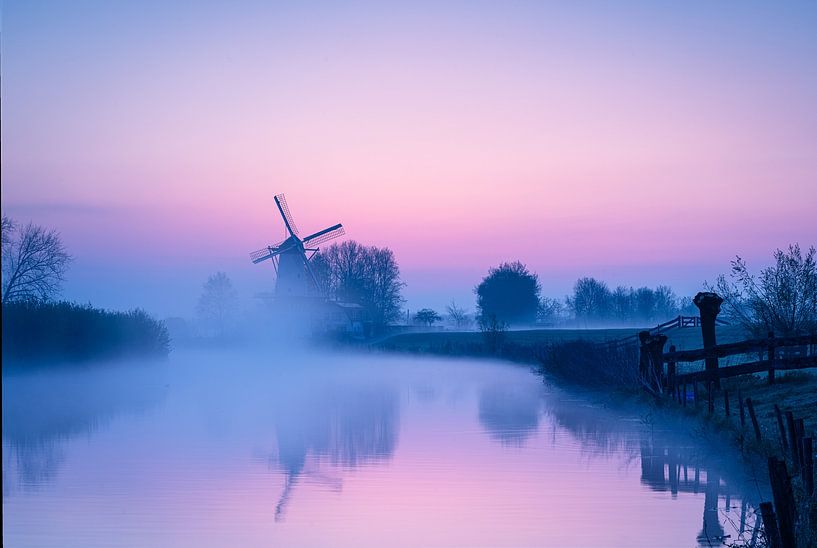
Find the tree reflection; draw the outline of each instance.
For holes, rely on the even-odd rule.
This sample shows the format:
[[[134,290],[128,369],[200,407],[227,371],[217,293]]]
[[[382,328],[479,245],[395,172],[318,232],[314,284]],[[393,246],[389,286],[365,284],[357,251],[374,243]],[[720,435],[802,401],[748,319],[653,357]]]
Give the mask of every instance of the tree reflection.
[[[479,421],[492,438],[498,440],[503,444],[520,446],[537,431],[539,423],[542,404],[541,391],[536,387],[532,388],[526,385],[512,384],[493,384],[482,388],[479,395]]]
[[[65,457],[65,448],[70,440],[83,435],[90,435],[118,415],[143,412],[160,401],[164,395],[163,377],[159,369],[142,365],[134,368],[120,366],[90,367],[70,370],[48,369],[3,374],[2,399],[3,475],[4,497],[18,486],[34,487],[53,481]]]

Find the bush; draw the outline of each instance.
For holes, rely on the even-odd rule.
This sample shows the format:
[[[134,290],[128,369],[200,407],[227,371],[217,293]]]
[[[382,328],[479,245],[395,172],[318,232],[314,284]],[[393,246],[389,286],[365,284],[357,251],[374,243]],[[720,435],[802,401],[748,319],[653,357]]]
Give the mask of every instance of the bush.
[[[614,389],[630,391],[638,390],[642,385],[639,375],[638,363],[638,348],[636,344],[618,346],[601,344],[584,340],[574,340],[546,344],[540,349],[537,356],[544,372],[555,376],[572,383],[606,389]]]
[[[165,357],[170,351],[170,339],[164,324],[155,320],[142,310],[138,309],[126,312],[116,312],[65,302],[22,301],[5,304],[2,308],[2,355],[4,360],[29,361],[74,361],[131,356],[146,357]]]

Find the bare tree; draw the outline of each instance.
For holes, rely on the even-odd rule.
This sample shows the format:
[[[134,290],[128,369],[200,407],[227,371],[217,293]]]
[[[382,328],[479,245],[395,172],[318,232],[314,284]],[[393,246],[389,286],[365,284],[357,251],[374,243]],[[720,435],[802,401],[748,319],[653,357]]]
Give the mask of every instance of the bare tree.
[[[574,314],[577,321],[583,321],[586,327],[589,320],[603,321],[608,318],[611,305],[612,295],[606,283],[589,277],[585,277],[578,279],[574,286],[574,291],[572,296],[568,297],[567,304]]]
[[[391,249],[362,245],[355,241],[350,240],[338,244],[334,244],[321,251],[312,262],[320,288],[332,299],[361,304],[367,317],[378,330],[397,320],[401,316],[400,306],[403,302],[401,291],[404,285],[400,280],[399,267]]]
[[[724,298],[724,312],[754,335],[760,337],[765,336],[769,330],[778,334],[787,335],[817,330],[817,265],[815,248],[811,247],[804,257],[799,245],[790,245],[787,252],[777,249],[774,254],[775,264],[760,271],[759,277],[750,273],[744,260],[738,257],[733,261],[730,279],[720,275],[713,289]]]
[[[33,299],[47,300],[54,296],[59,290],[71,258],[66,251],[59,234],[56,230],[48,229],[31,223],[21,226],[4,215],[2,219],[2,304],[14,301]]]
[[[213,327],[217,336],[223,336],[226,332],[238,306],[238,297],[230,279],[224,272],[218,272],[208,277],[197,305],[197,312],[199,316]]]
[[[452,300],[450,304],[445,308],[449,319],[456,327],[461,329],[470,327],[471,323],[471,319],[465,309],[457,305],[455,301]]]

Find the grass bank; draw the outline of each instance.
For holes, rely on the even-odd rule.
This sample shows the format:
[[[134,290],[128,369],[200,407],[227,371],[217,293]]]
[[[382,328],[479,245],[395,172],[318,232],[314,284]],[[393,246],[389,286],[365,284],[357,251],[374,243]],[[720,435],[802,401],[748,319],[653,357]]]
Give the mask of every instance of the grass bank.
[[[423,354],[486,357],[496,357],[538,364],[541,351],[546,347],[554,344],[572,341],[605,342],[617,340],[637,334],[640,328],[623,328],[619,329],[538,329],[505,331],[501,333],[497,342],[489,341],[485,334],[473,331],[467,332],[443,331],[395,334],[372,345],[382,350]],[[678,350],[700,348],[702,344],[700,330],[696,328],[685,328],[667,331],[668,341],[666,346],[675,345]],[[726,326],[718,328],[718,341],[729,342],[740,340],[741,332],[735,328]]]

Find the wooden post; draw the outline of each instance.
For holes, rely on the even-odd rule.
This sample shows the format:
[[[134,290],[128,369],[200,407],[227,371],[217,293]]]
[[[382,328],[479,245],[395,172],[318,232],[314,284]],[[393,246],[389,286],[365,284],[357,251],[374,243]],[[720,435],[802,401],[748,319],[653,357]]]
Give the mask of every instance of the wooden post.
[[[797,520],[797,515],[791,483],[791,479],[788,473],[785,462],[775,457],[769,457],[768,462],[770,480],[782,546],[787,547],[796,547],[795,536],[795,524]]]
[[[805,436],[804,418],[800,418],[796,420],[797,445],[798,457],[798,461],[800,465],[801,471],[804,465],[804,454],[802,441]]]
[[[776,355],[775,346],[775,337],[773,332],[769,330],[768,334],[767,351],[767,359],[769,363],[768,378],[768,384],[775,384],[775,353]]]
[[[656,388],[660,392],[661,388],[667,384],[665,378],[663,364],[663,349],[668,337],[657,333],[656,335],[652,335],[649,341],[650,360],[652,367],[652,373]]]
[[[693,302],[698,308],[700,312],[703,346],[705,350],[709,350],[716,346],[716,318],[720,311],[720,307],[723,301],[721,297],[715,293],[711,292],[700,292],[694,297]],[[705,360],[705,369],[710,372],[718,370],[718,357],[714,356],[707,356]],[[720,379],[716,377],[714,379],[716,389],[720,389]]]
[[[781,444],[784,456],[789,453],[788,444],[786,437],[786,433],[783,421],[781,410],[777,404],[775,404],[774,407],[778,427],[781,440]]]
[[[686,407],[687,405],[688,386],[686,380],[683,384],[683,406]]]
[[[675,388],[676,384],[675,382],[676,372],[676,363],[673,358],[673,360],[669,361],[667,365],[667,384],[669,389],[674,391],[673,393],[677,391]],[[674,353],[676,351],[676,347],[672,344],[669,349],[670,353]]]
[[[805,491],[808,496],[812,495],[814,491],[813,449],[813,437],[806,437],[802,439],[803,451],[803,456],[804,460],[802,470],[803,483]]]
[[[650,337],[650,331],[639,331],[638,336],[640,345],[639,350],[639,375],[642,380],[646,380],[648,375],[649,367],[649,351],[647,343]]]
[[[714,390],[713,388],[714,382],[710,380],[707,383],[707,394],[708,414],[713,414],[714,410],[714,393],[713,395]]]
[[[761,441],[761,433],[751,398],[746,398],[746,404],[754,430],[757,441]]]
[[[725,416],[728,417],[730,416],[730,404],[727,390],[723,390],[724,402]]]
[[[797,433],[792,411],[786,411],[786,417],[787,425],[789,432],[789,438],[791,458],[794,470],[799,470],[799,453],[797,439]]]
[[[696,410],[699,402],[698,383],[697,381],[693,381],[693,394],[694,408],[695,406]]]
[[[742,396],[742,392],[738,389],[738,397],[740,414],[740,418],[741,428],[745,427],[745,414],[744,401]]]
[[[769,548],[783,548],[777,524],[777,519],[771,502],[763,502],[759,504],[766,538]],[[751,546],[755,546],[753,542]]]

